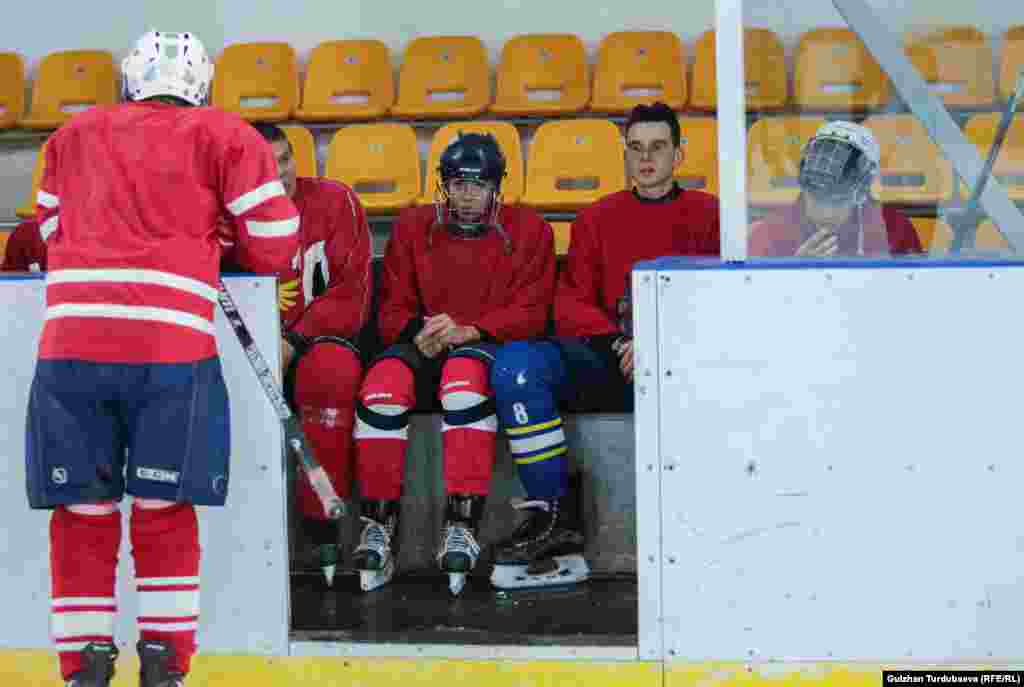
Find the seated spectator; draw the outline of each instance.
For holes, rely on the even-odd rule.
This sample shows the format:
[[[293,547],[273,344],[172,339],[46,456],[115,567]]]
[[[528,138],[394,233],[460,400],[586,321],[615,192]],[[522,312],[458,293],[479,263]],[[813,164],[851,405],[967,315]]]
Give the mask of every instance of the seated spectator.
[[[0,271],[11,272],[45,272],[47,252],[46,245],[41,236],[39,223],[33,218],[21,222],[12,233],[7,242],[5,253]]]

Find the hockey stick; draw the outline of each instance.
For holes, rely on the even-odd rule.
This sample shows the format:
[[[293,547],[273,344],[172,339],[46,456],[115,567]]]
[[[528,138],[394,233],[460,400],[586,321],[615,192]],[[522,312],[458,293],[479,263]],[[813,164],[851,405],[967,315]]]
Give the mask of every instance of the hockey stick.
[[[326,473],[317,460],[296,418],[274,380],[270,369],[258,348],[234,301],[222,280],[218,280],[218,300],[265,392],[281,422],[287,447],[290,454],[294,454],[330,519],[339,520],[346,512],[345,504],[337,495]]]
[[[1004,111],[991,148],[977,182],[962,213],[957,213],[953,222],[954,235],[951,253],[958,256],[965,246],[973,247],[980,215],[978,208],[980,197],[991,175],[994,165],[1015,115],[1019,100],[1024,96],[1024,69],[1019,74],[1015,89],[1008,102],[1008,108]]]

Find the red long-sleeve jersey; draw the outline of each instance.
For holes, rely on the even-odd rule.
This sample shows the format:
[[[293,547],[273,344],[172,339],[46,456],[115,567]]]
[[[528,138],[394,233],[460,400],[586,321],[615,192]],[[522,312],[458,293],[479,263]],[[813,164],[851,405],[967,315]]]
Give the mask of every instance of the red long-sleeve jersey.
[[[511,244],[512,253],[507,255],[505,242],[497,230],[490,230],[479,238],[458,238],[441,226],[430,230],[436,219],[433,205],[402,211],[389,240],[383,263],[379,328],[383,342],[388,345],[397,341],[410,323],[428,315],[447,314],[459,325],[476,327],[487,337],[498,342],[531,338],[543,334],[550,313],[556,270],[552,228],[535,210],[518,205],[501,207],[499,220]]]
[[[292,200],[299,212],[301,251],[291,273],[281,277],[283,281],[298,280],[296,303],[282,312],[282,325],[285,331],[297,333],[305,338],[320,336],[335,336],[354,339],[368,319],[371,291],[371,275],[372,243],[365,211],[356,194],[346,185],[329,179],[298,177]],[[226,264],[235,265],[233,245],[224,239]]]
[[[671,255],[718,256],[720,252],[718,199],[714,196],[694,190],[680,190],[661,200],[642,199],[632,191],[622,191],[607,196],[580,212],[572,225],[568,255],[560,275],[555,302],[555,325],[558,336],[577,337],[620,333],[620,327],[617,321],[619,300],[624,295],[633,265],[638,262]]]
[[[801,245],[817,231],[816,227],[805,219],[800,200],[791,206],[778,211],[754,223],[751,228],[748,250],[749,256],[772,257],[794,256]],[[891,208],[868,205],[863,209],[863,256],[876,256],[922,253],[922,248],[919,238],[910,221],[900,212]],[[839,238],[838,255],[857,256],[861,242],[859,225],[855,214],[835,232]]]
[[[236,115],[210,107],[180,107],[153,101],[100,107],[79,114],[50,137],[37,203],[40,232],[47,245],[47,306],[39,353],[41,358],[128,363],[181,363],[212,357],[217,353],[213,320],[221,252],[217,237],[217,218],[230,214],[238,261],[255,273],[287,273],[298,251],[298,214],[279,181],[271,146],[248,124]]]
[[[18,271],[25,272],[46,271],[46,246],[42,239],[38,222],[33,219],[28,219],[18,224],[7,241],[3,262],[0,271]]]

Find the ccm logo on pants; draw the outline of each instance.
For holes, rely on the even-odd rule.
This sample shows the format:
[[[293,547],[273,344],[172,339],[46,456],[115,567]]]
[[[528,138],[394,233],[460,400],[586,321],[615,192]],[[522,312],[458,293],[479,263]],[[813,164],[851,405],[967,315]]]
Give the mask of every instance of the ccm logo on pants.
[[[179,480],[179,473],[177,472],[145,467],[137,467],[136,476],[140,479],[168,483],[177,484]]]

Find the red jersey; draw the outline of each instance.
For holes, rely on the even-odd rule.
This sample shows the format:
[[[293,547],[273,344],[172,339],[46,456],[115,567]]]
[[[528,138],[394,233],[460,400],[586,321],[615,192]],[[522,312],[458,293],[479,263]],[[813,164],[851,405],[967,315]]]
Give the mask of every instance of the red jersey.
[[[556,270],[552,228],[536,211],[523,206],[502,206],[498,219],[511,243],[511,254],[506,253],[506,244],[499,232],[492,229],[478,238],[459,238],[441,226],[430,230],[435,221],[434,206],[417,207],[402,212],[389,239],[383,263],[379,328],[383,342],[388,345],[396,342],[409,323],[423,317],[447,313],[457,325],[474,326],[490,339],[499,342],[526,339],[543,334],[549,317]]]
[[[676,188],[668,197],[656,200],[643,199],[631,191],[620,191],[605,197],[578,213],[572,227],[567,258],[560,275],[555,303],[555,325],[558,336],[577,337],[619,333],[618,314],[620,299],[625,295],[632,268],[636,262],[674,255],[695,256],[719,256],[720,250],[718,198],[707,193]]]
[[[372,249],[369,227],[365,211],[356,194],[347,185],[327,179],[298,177],[292,200],[300,214],[300,235],[301,249],[296,270],[281,279],[298,281],[297,301],[282,314],[283,328],[307,338],[327,335],[354,339],[367,320],[371,295],[370,272]],[[228,264],[234,265],[233,244],[222,238]]]
[[[897,210],[872,204],[863,209],[863,233],[854,212],[849,221],[836,231],[839,238],[838,256],[883,256],[893,254],[905,254],[922,253],[922,248],[918,236],[910,221]],[[794,256],[801,245],[816,232],[817,228],[804,218],[801,200],[754,223],[751,227],[748,252],[751,257],[773,257]]]
[[[20,223],[11,234],[8,240],[2,265],[0,271],[46,272],[46,246],[41,236],[38,222],[33,219],[29,219]]]
[[[40,343],[39,357],[127,363],[187,363],[217,355],[213,318],[219,274],[220,246],[217,239],[217,218],[230,213],[238,262],[256,273],[286,273],[298,251],[298,215],[279,181],[271,146],[239,116],[214,108],[176,106],[155,101],[95,108],[79,114],[52,135],[47,146],[44,172],[37,200],[41,235],[47,245],[48,268],[45,322]]]

